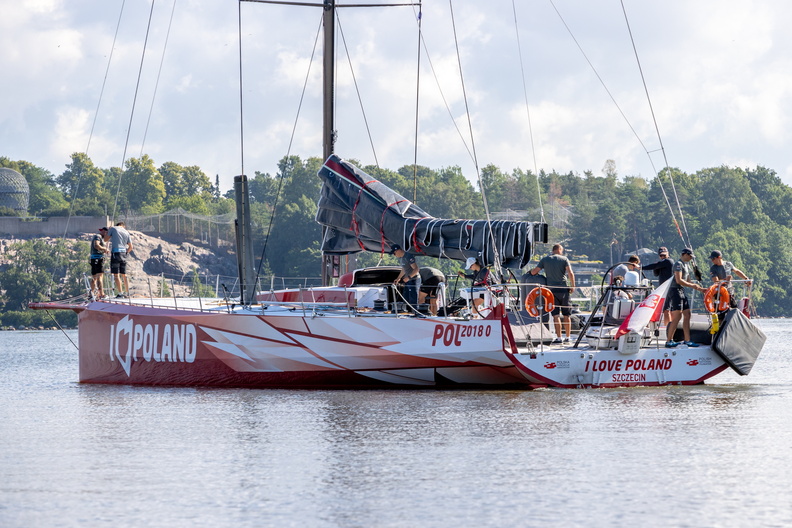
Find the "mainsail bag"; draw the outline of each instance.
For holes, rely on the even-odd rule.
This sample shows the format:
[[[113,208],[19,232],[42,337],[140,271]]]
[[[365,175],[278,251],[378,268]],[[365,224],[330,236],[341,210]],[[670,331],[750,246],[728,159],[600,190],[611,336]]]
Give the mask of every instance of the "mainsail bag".
[[[318,173],[323,182],[315,220],[327,228],[322,243],[322,252],[341,255],[363,251],[388,252],[393,243],[414,254],[465,261],[469,257],[478,257],[485,266],[498,262],[502,267],[519,268],[526,266],[530,260],[534,243],[547,241],[547,225],[543,223],[455,219],[451,220],[434,218],[410,201],[348,162],[332,154]]]

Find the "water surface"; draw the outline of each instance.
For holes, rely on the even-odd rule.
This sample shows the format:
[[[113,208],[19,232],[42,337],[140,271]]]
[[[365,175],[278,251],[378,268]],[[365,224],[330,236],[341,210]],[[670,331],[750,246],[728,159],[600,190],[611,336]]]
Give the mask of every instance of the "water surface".
[[[345,526],[604,526],[623,525],[672,526],[792,526],[792,393],[789,355],[792,320],[759,320],[769,340],[751,375],[743,378],[728,370],[702,386],[688,387],[515,391],[314,391],[129,387],[78,384],[77,352],[62,332],[0,332],[0,527],[61,526]]]

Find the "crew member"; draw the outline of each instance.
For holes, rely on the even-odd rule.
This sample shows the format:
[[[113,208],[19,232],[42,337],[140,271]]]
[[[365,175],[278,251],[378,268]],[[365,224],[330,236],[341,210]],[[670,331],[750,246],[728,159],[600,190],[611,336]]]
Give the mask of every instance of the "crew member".
[[[723,260],[722,256],[722,252],[718,250],[711,251],[710,259],[713,263],[710,269],[710,274],[713,282],[726,281],[726,287],[729,294],[729,303],[732,308],[736,308],[738,304],[734,291],[732,280],[734,275],[746,281],[746,286],[750,287],[752,283],[745,273],[734,266],[732,262]]]
[[[564,247],[560,244],[555,244],[552,248],[552,253],[542,258],[534,269],[530,271],[531,275],[535,275],[544,270],[548,288],[553,292],[555,305],[552,313],[554,321],[556,337],[552,343],[562,343],[562,315],[565,333],[564,343],[569,343],[571,334],[571,319],[572,307],[570,301],[570,296],[575,287],[575,276],[568,259],[564,254]]]
[[[125,222],[119,222],[109,230],[109,236],[111,243],[111,272],[113,275],[116,292],[116,298],[129,298],[129,287],[128,278],[126,274],[127,257],[133,250],[130,233],[125,229]]]
[[[482,265],[480,261],[475,257],[469,257],[466,262],[465,270],[471,270],[472,273],[466,273],[462,270],[458,271],[458,275],[472,281],[471,298],[473,297],[473,288],[486,288],[490,285],[494,284],[494,278],[487,267]],[[481,297],[477,297],[472,299],[475,314],[482,315],[482,305],[485,299]]]
[[[109,250],[109,246],[105,244],[110,238],[108,232],[108,228],[104,226],[98,229],[98,233],[93,236],[91,243],[91,249],[89,259],[91,270],[91,292],[95,300],[104,298],[103,281],[103,272],[104,256]]]
[[[418,289],[420,285],[420,271],[415,256],[410,253],[405,252],[399,245],[395,244],[391,248],[391,254],[398,258],[402,268],[397,278],[394,282],[395,285],[403,284],[404,288],[403,293],[405,301],[412,306],[416,305],[418,301]]]
[[[690,347],[696,347],[700,345],[690,340],[690,322],[691,314],[690,305],[684,289],[686,287],[702,292],[707,290],[690,280],[693,273],[691,261],[695,258],[692,249],[686,248],[681,251],[680,259],[673,265],[674,280],[668,294],[668,307],[670,311],[670,321],[667,326],[666,331],[667,341],[665,345],[668,348],[677,347],[680,343],[673,340],[680,319],[682,319],[683,325],[684,344]]]
[[[436,316],[438,312],[438,297],[441,292],[441,284],[446,283],[445,275],[438,269],[430,267],[423,267],[419,269],[421,283],[418,296],[418,300],[419,304],[424,304],[428,299],[430,306],[430,311],[431,315]]]
[[[653,274],[658,277],[659,284],[662,284],[673,277],[673,270],[674,262],[669,256],[669,250],[664,246],[660,246],[658,250],[659,261],[655,263],[643,266],[643,271],[653,271]],[[666,297],[663,312],[665,325],[667,326],[670,321],[670,313],[668,301],[668,297]]]

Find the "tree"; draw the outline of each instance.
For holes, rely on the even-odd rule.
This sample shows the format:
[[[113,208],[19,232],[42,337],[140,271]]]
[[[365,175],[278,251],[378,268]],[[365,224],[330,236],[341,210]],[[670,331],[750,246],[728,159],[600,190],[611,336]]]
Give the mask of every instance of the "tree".
[[[500,211],[511,208],[512,204],[510,198],[508,177],[499,168],[492,164],[489,164],[481,169],[481,182],[483,187],[481,190],[485,195],[491,212],[496,211]]]
[[[792,228],[792,188],[783,183],[774,171],[758,165],[754,170],[745,169],[745,176],[749,183],[751,189],[758,199],[762,207],[762,211],[770,217],[775,223]]]
[[[154,162],[148,155],[144,155],[141,159],[131,158],[126,161],[126,168],[122,177],[122,189],[126,195],[131,208],[146,214],[157,214],[163,211],[163,202],[165,195],[165,187],[161,176],[154,166]]]
[[[94,199],[99,195],[102,190],[104,179],[104,174],[102,170],[96,167],[91,160],[85,153],[76,152],[71,155],[72,162],[66,165],[66,170],[57,178],[57,182],[64,194],[67,200],[72,201],[83,198]]]
[[[182,166],[174,162],[165,162],[158,170],[162,178],[166,197],[169,201],[178,197],[186,196],[184,181],[183,177],[184,169]]]
[[[211,213],[209,206],[202,196],[196,195],[191,196],[183,196],[174,198],[168,201],[168,209],[174,209],[179,208],[192,213],[203,215],[210,215]]]
[[[88,245],[84,242],[68,243],[62,240],[50,244],[45,239],[34,239],[13,244],[8,249],[8,254],[13,255],[14,265],[0,273],[0,289],[5,292],[3,297],[5,310],[24,310],[30,302],[36,302],[54,298],[71,297],[85,292],[80,279],[82,275],[88,272]]]
[[[29,187],[30,196],[28,210],[31,214],[44,216],[68,214],[68,204],[60,190],[56,186],[54,177],[49,171],[25,161],[12,161],[6,157],[0,157],[0,167],[9,168],[17,171],[25,177]]]
[[[191,291],[190,295],[194,297],[215,297],[215,290],[210,286],[202,282],[197,268],[193,267],[191,271]]]

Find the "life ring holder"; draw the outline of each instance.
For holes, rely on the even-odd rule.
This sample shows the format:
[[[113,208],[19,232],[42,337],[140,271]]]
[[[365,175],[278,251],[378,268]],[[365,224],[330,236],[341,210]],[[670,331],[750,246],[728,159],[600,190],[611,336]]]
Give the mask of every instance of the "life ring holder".
[[[718,282],[711,285],[704,295],[704,306],[709,313],[713,313],[727,311],[730,307],[730,295],[728,289],[724,286],[725,282]]]
[[[528,314],[533,317],[539,317],[541,311],[548,313],[553,311],[555,307],[554,302],[554,295],[550,289],[541,286],[533,289],[526,298],[525,303],[525,308]],[[536,300],[541,298],[543,308],[540,312],[540,307],[536,305]]]

